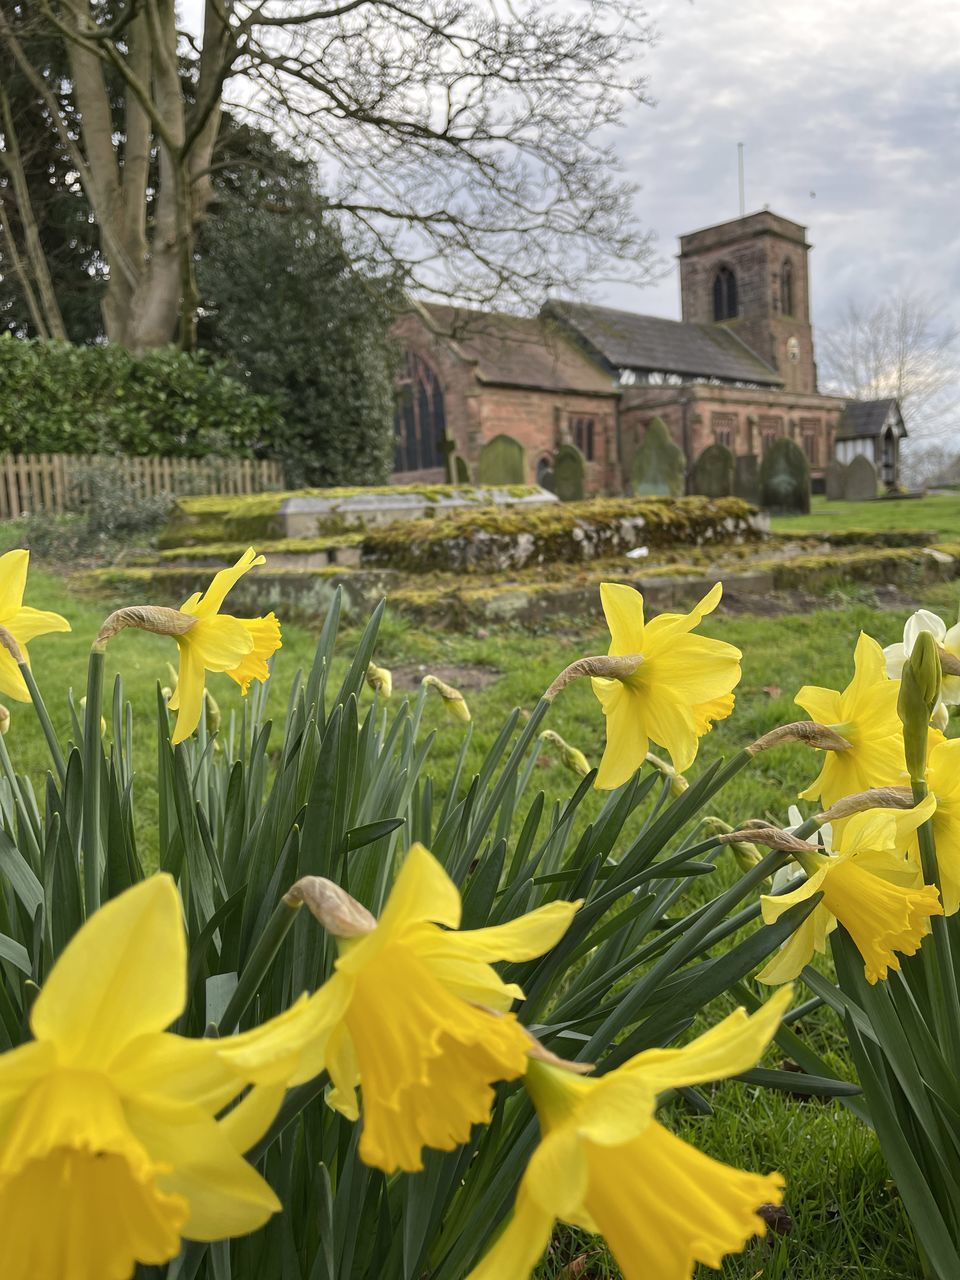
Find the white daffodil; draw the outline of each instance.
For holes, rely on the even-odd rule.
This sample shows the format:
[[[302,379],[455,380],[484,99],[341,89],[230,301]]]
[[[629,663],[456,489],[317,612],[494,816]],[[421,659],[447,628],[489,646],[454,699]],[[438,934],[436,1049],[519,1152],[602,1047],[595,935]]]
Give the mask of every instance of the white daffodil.
[[[887,646],[884,651],[888,676],[899,680],[906,660],[910,657],[919,634],[925,631],[933,635],[938,645],[952,655],[960,658],[960,622],[949,628],[940,617],[928,610],[922,609],[910,616],[904,626],[903,642]],[[960,676],[945,675],[942,682],[941,695],[931,719],[934,727],[942,730],[946,727],[948,716],[947,706],[960,704]]]

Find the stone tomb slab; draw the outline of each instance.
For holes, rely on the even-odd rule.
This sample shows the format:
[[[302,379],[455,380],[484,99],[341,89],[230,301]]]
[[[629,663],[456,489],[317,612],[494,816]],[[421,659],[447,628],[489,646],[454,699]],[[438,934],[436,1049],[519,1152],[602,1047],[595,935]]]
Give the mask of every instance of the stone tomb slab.
[[[282,536],[289,538],[309,538],[328,531],[375,527],[402,521],[491,506],[532,507],[558,502],[556,495],[538,487],[520,493],[492,486],[436,491],[386,493],[382,490],[366,493],[359,491],[348,496],[294,496],[283,501],[277,511]]]

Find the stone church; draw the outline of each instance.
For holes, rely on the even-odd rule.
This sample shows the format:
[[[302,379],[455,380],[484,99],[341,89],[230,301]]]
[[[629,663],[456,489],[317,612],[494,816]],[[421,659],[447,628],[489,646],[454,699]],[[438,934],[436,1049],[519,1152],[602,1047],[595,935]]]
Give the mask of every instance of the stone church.
[[[550,482],[558,449],[573,444],[582,456],[587,494],[628,492],[634,455],[652,418],[663,419],[690,466],[708,445],[721,442],[736,455],[759,455],[778,437],[790,436],[806,454],[815,491],[822,490],[826,465],[837,454],[837,442],[862,437],[867,421],[879,436],[874,448],[887,484],[895,484],[901,428],[882,437],[891,415],[865,413],[863,405],[819,393],[811,322],[806,228],[772,212],[763,211],[680,236],[680,253],[681,321],[581,303],[550,300],[534,318],[414,302],[395,328],[405,356],[397,399],[395,483],[482,478],[482,449],[502,435],[518,443],[518,465],[526,482]]]

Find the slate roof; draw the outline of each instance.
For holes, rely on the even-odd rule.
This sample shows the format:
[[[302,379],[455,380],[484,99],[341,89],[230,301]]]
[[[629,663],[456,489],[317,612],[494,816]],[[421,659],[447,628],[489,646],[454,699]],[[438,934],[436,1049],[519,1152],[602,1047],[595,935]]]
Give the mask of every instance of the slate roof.
[[[545,306],[544,313],[556,317],[577,334],[582,342],[613,368],[663,372],[689,376],[718,378],[730,382],[747,382],[780,387],[783,379],[726,326],[678,321],[599,306],[551,300]]]
[[[550,390],[613,395],[619,394],[610,373],[588,355],[555,324],[537,317],[521,317],[499,313],[478,311],[441,304],[420,303],[436,332],[451,340],[465,357],[475,364],[477,378],[486,383]]]
[[[855,400],[849,401],[846,405],[837,430],[837,439],[864,438],[880,436],[892,407],[897,412],[898,422],[902,435],[907,434],[900,412],[898,402],[894,397],[876,400],[863,401]]]

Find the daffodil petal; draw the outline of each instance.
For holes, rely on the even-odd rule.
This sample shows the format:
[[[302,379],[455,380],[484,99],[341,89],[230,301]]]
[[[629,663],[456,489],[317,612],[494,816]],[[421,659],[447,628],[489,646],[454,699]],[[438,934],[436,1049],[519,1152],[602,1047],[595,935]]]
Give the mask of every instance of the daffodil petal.
[[[527,1280],[549,1243],[554,1223],[554,1215],[540,1207],[521,1183],[513,1213],[505,1228],[487,1254],[469,1275],[468,1280]]]
[[[245,1080],[225,1063],[219,1051],[220,1042],[214,1038],[191,1039],[168,1033],[146,1035],[130,1042],[115,1058],[111,1067],[111,1080],[123,1095],[143,1095],[196,1105],[213,1115],[241,1092]]]
[[[205,681],[205,672],[195,653],[184,644],[181,644],[179,670],[177,687],[169,704],[172,709],[177,711],[177,718],[171,738],[172,745],[176,745],[190,737],[199,724],[203,708],[203,700]]]
[[[792,989],[788,987],[778,992],[750,1016],[740,1007],[706,1032],[682,1048],[646,1050],[626,1063],[621,1069],[637,1073],[656,1093],[662,1090],[729,1078],[755,1067],[778,1029],[792,998]]]
[[[51,633],[71,632],[71,626],[67,619],[56,613],[23,606],[4,624],[20,644],[24,645],[36,637]]]
[[[394,931],[429,921],[454,929],[458,928],[461,917],[461,904],[458,889],[437,859],[421,843],[414,843],[408,852],[390,892],[388,900],[378,923],[378,932],[385,936]]]
[[[620,681],[594,678],[591,682],[606,719],[606,743],[595,781],[596,789],[613,789],[628,781],[645,762],[649,744],[644,706],[641,695]]]
[[[571,1123],[561,1126],[544,1136],[531,1157],[524,1179],[524,1184],[531,1197],[545,1213],[552,1212],[556,1217],[567,1218],[578,1210],[585,1200],[588,1187],[588,1170],[580,1131]]]
[[[545,954],[563,937],[582,903],[582,899],[575,901],[556,900],[503,924],[443,936],[446,944],[450,945],[454,954],[465,954],[474,958],[492,961],[503,960],[518,962],[535,958]]]
[[[163,1031],[182,1011],[186,1000],[186,947],[180,899],[171,876],[159,874],[142,881],[101,907],[72,938],[53,968],[32,1008],[30,1024],[35,1037],[55,1044],[61,1062],[103,1070],[133,1040],[145,1034]]]
[[[799,926],[756,976],[758,981],[766,985],[777,985],[794,980],[811,960],[817,947],[818,919],[828,920],[832,918],[823,906],[818,906]]]
[[[611,634],[610,655],[623,656],[642,652],[645,626],[643,597],[636,589],[628,585],[612,583],[601,583],[600,589],[601,603],[607,624]]]
[[[236,1152],[243,1154],[248,1151],[263,1137],[276,1117],[286,1092],[285,1084],[281,1083],[267,1086],[254,1086],[239,1103],[223,1116],[218,1122],[219,1129]]]
[[[21,607],[26,584],[30,553],[23,549],[15,549],[0,555],[0,623],[7,624],[7,620],[13,617]]]
[[[228,593],[240,578],[250,569],[266,563],[264,555],[258,556],[252,547],[247,549],[233,567],[224,569],[216,573],[207,591],[198,599],[194,595],[183,607],[183,611],[188,611],[188,605],[193,604],[189,611],[200,617],[209,617],[219,612]]]
[[[156,1163],[169,1167],[157,1180],[164,1191],[185,1198],[190,1211],[181,1231],[188,1240],[211,1241],[244,1235],[262,1226],[282,1206],[269,1185],[239,1154],[217,1122],[198,1109],[135,1099],[127,1102],[125,1110],[131,1128]]]

